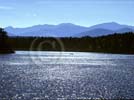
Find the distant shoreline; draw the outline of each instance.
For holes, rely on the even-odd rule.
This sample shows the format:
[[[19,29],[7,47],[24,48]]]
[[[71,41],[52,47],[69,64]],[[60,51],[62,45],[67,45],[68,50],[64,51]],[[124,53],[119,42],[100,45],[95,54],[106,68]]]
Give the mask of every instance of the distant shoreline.
[[[31,50],[22,50],[24,49],[20,50],[21,49],[15,51],[15,52],[20,51],[24,52],[22,51],[27,52],[71,52],[69,53],[73,52],[78,53],[76,52],[81,53],[94,53],[107,54],[117,54],[121,55],[119,54],[123,55],[121,54],[126,55],[134,55],[134,53],[118,53],[106,52],[102,52],[88,51],[66,51],[68,50],[64,51],[58,51],[54,50],[56,51],[49,50],[51,51],[45,50],[39,50],[41,51],[33,50],[29,51]]]
[[[11,46],[13,50],[26,51],[59,51],[76,52],[93,52],[102,53],[119,54],[134,54],[134,33],[132,32],[128,32],[126,33],[118,34],[114,34],[105,36],[95,37],[83,37],[79,38],[71,37],[58,38],[54,37],[9,37],[8,42]]]

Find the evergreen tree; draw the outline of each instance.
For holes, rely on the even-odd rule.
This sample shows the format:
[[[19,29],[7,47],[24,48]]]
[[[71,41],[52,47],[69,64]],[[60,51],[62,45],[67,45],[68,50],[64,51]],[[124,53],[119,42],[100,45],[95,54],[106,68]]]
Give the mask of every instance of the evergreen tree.
[[[7,37],[8,38],[7,34],[8,33],[3,30],[5,29],[0,28],[0,46],[1,48],[5,46],[6,42]]]
[[[8,36],[6,31],[3,30],[5,29],[0,28],[0,53],[13,53],[13,51],[10,46],[7,42]]]

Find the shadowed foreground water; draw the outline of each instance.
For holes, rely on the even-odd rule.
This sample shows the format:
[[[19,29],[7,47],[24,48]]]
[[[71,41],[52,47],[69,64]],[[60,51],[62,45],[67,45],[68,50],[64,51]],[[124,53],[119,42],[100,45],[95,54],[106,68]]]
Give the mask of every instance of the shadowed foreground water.
[[[71,99],[98,98],[107,98],[111,99],[122,98],[134,98],[134,55],[104,54],[95,53],[63,52],[27,52],[19,51],[15,54],[5,55],[0,55],[0,100],[5,99],[21,100],[42,99],[42,100],[47,99],[56,99],[60,98]]]

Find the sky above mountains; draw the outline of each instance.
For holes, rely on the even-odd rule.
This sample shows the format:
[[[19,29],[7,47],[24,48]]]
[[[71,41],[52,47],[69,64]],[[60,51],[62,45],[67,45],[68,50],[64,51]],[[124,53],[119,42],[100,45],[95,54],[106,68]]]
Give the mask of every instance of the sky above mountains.
[[[67,22],[72,23],[84,26],[89,26],[94,25],[99,23],[110,22],[112,21],[117,22],[123,24],[134,25],[134,12],[133,14],[134,8],[134,0],[0,0],[0,27],[14,26],[15,27],[24,27],[36,25],[41,24],[50,24],[69,23]]]

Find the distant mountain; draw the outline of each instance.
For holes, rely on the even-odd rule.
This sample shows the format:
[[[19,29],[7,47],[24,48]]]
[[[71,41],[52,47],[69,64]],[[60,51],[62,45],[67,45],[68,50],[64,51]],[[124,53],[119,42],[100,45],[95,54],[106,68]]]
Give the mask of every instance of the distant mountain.
[[[130,32],[134,32],[134,29],[130,28],[126,28],[128,27],[117,30],[115,31],[118,33]]]
[[[99,24],[89,27],[89,30],[88,31],[76,34],[75,35],[74,37],[77,37],[90,36],[94,37],[99,36],[111,34],[116,33],[132,32],[134,32],[134,26],[123,25],[113,22],[109,22],[111,23],[105,23]]]
[[[114,33],[115,32],[111,30],[98,28],[99,29],[93,29],[89,31],[83,32],[76,35],[74,36],[81,37],[86,36],[90,36],[94,37],[99,36],[106,35]]]
[[[94,25],[90,27],[87,27],[76,25],[69,23],[64,23],[57,25],[47,25],[49,24],[41,25],[36,25],[31,27],[21,28],[16,28],[9,26],[11,27],[6,27],[5,30],[6,31],[9,33],[9,36],[44,36],[49,37],[47,36],[62,37],[68,37],[72,36],[72,37],[89,36],[98,36],[111,34],[116,32],[119,33],[125,32],[134,31],[134,26],[123,25],[113,22],[108,22],[110,23],[105,23]]]
[[[64,24],[54,25],[46,25],[48,24],[44,25],[38,25],[30,27],[24,28],[20,28],[6,27],[5,29],[10,35],[12,34],[13,36],[13,34],[17,36],[53,36],[62,37],[71,36],[78,33],[83,32],[88,30],[88,28],[82,26],[76,25],[69,23],[62,23]]]
[[[93,29],[99,29],[97,28],[101,29],[105,29],[114,31],[117,30],[128,27],[130,27],[126,25],[122,25],[115,22],[108,22],[110,23],[105,23],[99,24],[92,26],[89,28],[90,30]]]

